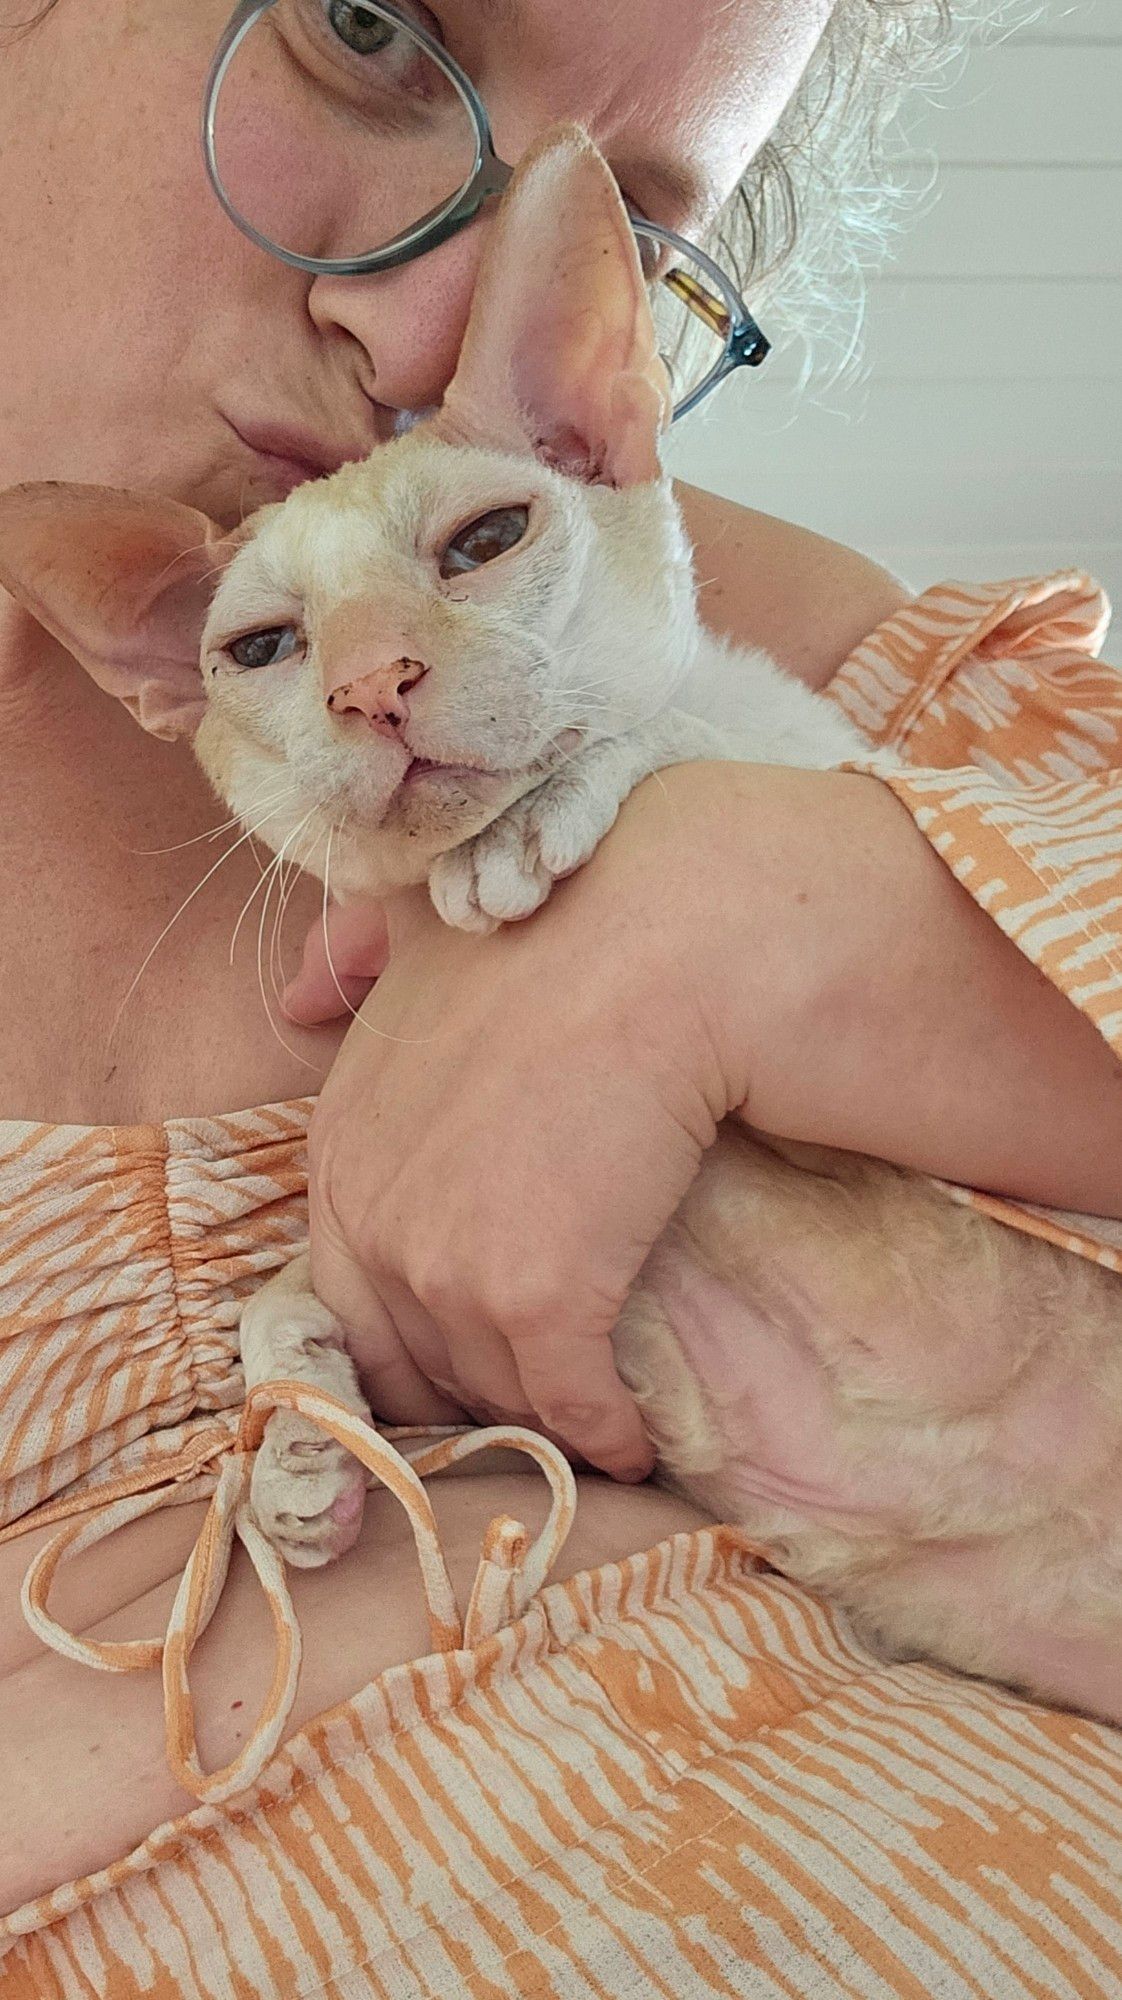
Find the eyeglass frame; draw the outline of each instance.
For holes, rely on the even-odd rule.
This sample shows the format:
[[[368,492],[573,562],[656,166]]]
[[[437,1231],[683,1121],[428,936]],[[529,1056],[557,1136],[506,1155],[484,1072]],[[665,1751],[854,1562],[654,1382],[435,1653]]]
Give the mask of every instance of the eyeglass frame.
[[[360,276],[400,267],[444,243],[473,221],[487,200],[502,194],[515,171],[496,153],[487,106],[472,80],[440,42],[419,23],[405,16],[390,0],[375,0],[371,10],[402,28],[419,43],[451,82],[472,121],[475,137],[475,165],[461,189],[383,247],[352,258],[314,258],[286,249],[266,236],[236,209],[222,182],[217,156],[216,115],[222,83],[242,41],[279,0],[238,0],[208,67],[202,98],[201,137],[205,165],[210,185],[224,212],[244,236],[285,264],[313,275]],[[729,275],[712,256],[678,233],[627,210],[634,235],[686,257],[702,270],[723,303],[728,320],[724,353],[698,385],[673,408],[672,422],[686,416],[737,368],[760,366],[771,346]]]

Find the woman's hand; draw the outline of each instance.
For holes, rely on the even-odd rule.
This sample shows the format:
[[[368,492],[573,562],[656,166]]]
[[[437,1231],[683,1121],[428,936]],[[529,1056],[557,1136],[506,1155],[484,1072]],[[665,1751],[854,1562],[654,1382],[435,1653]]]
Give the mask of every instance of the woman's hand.
[[[353,1348],[377,1414],[407,1420],[451,1415],[431,1399],[430,1382],[472,1413],[508,1415],[541,1423],[585,1459],[621,1477],[643,1477],[652,1455],[635,1408],[612,1365],[610,1334],[639,1265],[683,1195],[728,1103],[728,1087],[711,1041],[706,986],[687,910],[692,869],[667,792],[653,785],[631,803],[616,834],[589,866],[557,890],[541,918],[482,939],[445,929],[420,893],[391,904],[391,961],[335,1064],[312,1125],[312,1263],[317,1292],[353,1330]]]
[[[296,1026],[314,1026],[337,1019],[361,1005],[374,981],[384,969],[388,955],[388,929],[384,913],[377,904],[366,902],[347,906],[331,905],[325,920],[317,919],[308,931],[298,972],[285,988],[282,998],[283,1012]]]
[[[763,1132],[858,1150],[1001,1193],[1106,1214],[1122,1214],[1122,1070],[1095,1031],[1011,945],[954,880],[887,788],[863,776],[714,764],[677,767],[640,786],[596,856],[529,921],[480,940],[444,928],[419,892],[391,907],[392,958],[331,1072],[312,1125],[312,1261],[317,1293],[349,1325],[374,1411],[399,1422],[448,1419],[451,1401],[475,1413],[531,1414],[594,1464],[623,1477],[643,1474],[651,1458],[635,1410],[612,1367],[609,1337],[630,1285],[688,1185],[720,1118],[739,1109]]]

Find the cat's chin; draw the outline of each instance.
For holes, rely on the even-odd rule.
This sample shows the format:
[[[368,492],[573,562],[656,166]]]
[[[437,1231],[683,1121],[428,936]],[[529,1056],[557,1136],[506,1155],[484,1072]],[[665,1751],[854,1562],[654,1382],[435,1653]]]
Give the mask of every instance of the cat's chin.
[[[407,768],[386,807],[380,826],[387,832],[439,835],[441,847],[472,836],[516,799],[535,781],[529,773],[485,769],[415,757]]]

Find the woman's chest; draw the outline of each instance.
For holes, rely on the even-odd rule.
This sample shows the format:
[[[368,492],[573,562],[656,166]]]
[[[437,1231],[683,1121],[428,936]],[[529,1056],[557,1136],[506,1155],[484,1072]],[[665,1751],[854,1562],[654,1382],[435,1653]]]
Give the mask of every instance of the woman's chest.
[[[9,752],[3,760],[12,777],[0,845],[0,1011],[0,1116],[84,1124],[123,1124],[223,1111],[315,1092],[338,1046],[341,1029],[298,1030],[283,1020],[277,996],[321,907],[318,884],[292,886],[281,923],[282,883],[269,855],[222,824],[226,816],[186,752],[146,741],[123,714],[91,741],[79,714],[69,757],[38,755],[30,742],[22,770]]]

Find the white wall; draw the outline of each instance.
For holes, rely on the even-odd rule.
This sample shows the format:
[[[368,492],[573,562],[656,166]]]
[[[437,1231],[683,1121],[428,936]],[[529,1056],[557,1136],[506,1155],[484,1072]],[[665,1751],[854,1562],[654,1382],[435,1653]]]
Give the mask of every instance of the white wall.
[[[1076,563],[1093,570],[1110,591],[1122,619],[1122,0],[1046,0],[1034,22],[998,46],[975,48],[946,101],[913,111],[907,129],[939,162],[934,200],[907,224],[894,264],[870,284],[865,382],[795,396],[793,357],[776,351],[761,370],[721,389],[713,413],[683,424],[673,446],[672,468],[686,478],[866,549],[917,588],[944,577],[997,578]]]

